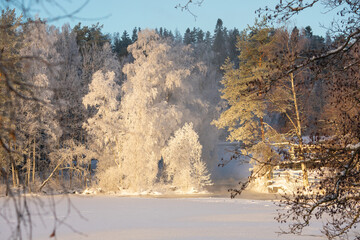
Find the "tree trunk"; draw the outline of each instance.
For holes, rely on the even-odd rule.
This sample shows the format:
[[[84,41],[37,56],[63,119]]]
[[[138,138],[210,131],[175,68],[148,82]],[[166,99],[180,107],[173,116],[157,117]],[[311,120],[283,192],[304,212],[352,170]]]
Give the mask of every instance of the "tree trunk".
[[[261,135],[262,142],[265,143],[265,126],[263,117],[260,117],[260,121]],[[269,180],[273,179],[272,178],[273,166],[271,166],[271,164],[267,165],[269,166],[266,166],[266,172],[267,170],[266,178]],[[262,87],[260,83],[259,88],[259,97],[263,96],[262,95]],[[259,67],[263,66],[262,65],[262,59],[260,56],[259,63]],[[266,162],[268,163],[271,163],[268,161],[271,159],[266,159]]]
[[[5,195],[8,196],[10,192],[9,179],[8,180],[9,175],[8,177],[9,169],[9,164],[8,166],[7,164],[6,169],[7,170],[1,169],[2,170],[2,174],[4,179],[4,181],[6,185],[6,191]]]
[[[28,143],[28,155],[26,161],[26,167],[25,182],[25,186],[27,186],[30,193],[31,191],[30,185],[31,167],[31,141],[29,138]]]
[[[291,89],[292,89],[294,105],[296,115],[297,129],[296,133],[299,141],[299,157],[300,159],[303,176],[303,183],[305,187],[308,187],[309,185],[308,176],[307,167],[304,161],[305,161],[304,154],[303,145],[302,132],[301,121],[298,106],[297,101],[297,97],[295,89],[294,81],[294,77],[293,73],[290,73]]]
[[[88,166],[88,170],[89,174],[88,172],[89,176],[88,174],[89,178],[88,176],[89,185],[91,186],[91,161],[90,159],[90,164]]]
[[[15,172],[16,184],[18,187],[20,185],[19,172],[17,168],[15,168]]]
[[[34,184],[35,180],[35,173],[36,161],[36,157],[35,153],[36,154],[35,138],[34,136],[33,149],[33,159],[32,174],[32,181]]]
[[[87,188],[86,175],[86,169],[84,172],[84,177],[83,175],[84,179],[84,183],[85,189]]]
[[[263,142],[265,142],[265,135],[264,122],[263,117],[260,117],[261,133],[261,137]],[[262,95],[262,85],[260,82],[259,87],[259,97],[263,96]],[[259,62],[259,66],[261,69],[262,65],[262,58],[260,55]]]
[[[43,181],[43,182],[39,188],[39,191],[43,190],[42,189],[48,182],[52,177],[55,174],[56,177],[59,175],[54,173],[56,173],[56,172],[58,169],[62,164],[64,160],[65,159],[61,160],[51,173],[47,179]]]
[[[62,185],[63,185],[64,181],[64,177],[63,170],[59,170],[59,184]]]
[[[69,186],[70,184],[69,188],[71,191],[72,185],[72,172],[73,164],[71,161],[69,172]]]
[[[263,117],[260,117],[261,132],[261,137],[263,142],[265,142],[265,135],[264,122]]]
[[[12,180],[14,189],[15,188],[17,187],[16,184],[15,169],[15,163],[13,159],[12,160],[11,152],[9,152],[9,157],[11,161],[12,178]],[[12,144],[10,140],[9,145],[10,151],[12,148]]]
[[[27,176],[26,176],[28,189],[31,194],[31,160],[32,159],[28,158],[27,163]]]
[[[12,177],[13,187],[16,188],[17,186],[15,169],[14,162],[13,160],[11,164],[12,173]]]

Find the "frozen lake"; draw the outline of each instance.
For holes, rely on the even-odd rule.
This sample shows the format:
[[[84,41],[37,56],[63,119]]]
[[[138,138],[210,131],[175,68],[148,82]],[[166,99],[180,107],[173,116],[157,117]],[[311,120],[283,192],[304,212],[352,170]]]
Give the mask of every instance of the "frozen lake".
[[[35,198],[27,197],[31,210],[36,212],[35,202],[40,206],[44,206],[48,211],[41,210],[37,213],[33,213],[32,217],[33,225],[33,239],[54,239],[49,237],[54,230],[54,216],[49,209],[54,209],[52,203],[56,202],[56,214],[59,221],[66,217],[65,222],[80,233],[73,232],[66,224],[59,224],[56,231],[56,239],[119,239],[123,240],[132,239],[192,239],[196,240],[203,239],[209,240],[222,239],[272,239],[324,239],[320,234],[319,225],[308,228],[305,236],[277,235],[280,226],[274,219],[276,212],[276,206],[269,200],[233,199],[222,197],[156,198],[142,197],[126,197],[97,195],[93,196],[81,195],[71,195],[67,197],[58,196],[54,197],[44,196]],[[1,239],[8,239],[10,232],[8,225],[4,220],[0,218],[0,233]],[[3,206],[7,201],[3,196],[0,200],[1,214],[7,214],[11,224],[15,222],[14,217],[5,212]]]

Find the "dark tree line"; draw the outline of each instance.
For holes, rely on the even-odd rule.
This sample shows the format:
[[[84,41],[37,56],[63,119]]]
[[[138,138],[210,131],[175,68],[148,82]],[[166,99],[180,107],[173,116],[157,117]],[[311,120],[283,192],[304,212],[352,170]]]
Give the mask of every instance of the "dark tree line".
[[[208,50],[213,50],[216,55],[215,61],[219,67],[222,65],[226,57],[230,57],[232,61],[238,62],[237,58],[238,52],[236,45],[237,39],[240,35],[240,31],[236,28],[229,30],[223,26],[223,21],[218,18],[213,34],[209,31],[204,31],[199,28],[192,28],[194,29],[187,28],[182,35],[178,30],[173,31],[162,27],[155,29],[156,33],[163,38],[167,38],[186,45],[190,44],[195,46],[196,45],[202,44],[208,47]],[[128,54],[127,47],[135,42],[137,39],[138,32],[142,29],[135,27],[130,35],[126,30],[121,33],[114,33],[112,37],[105,34],[101,34],[101,28],[103,27],[98,24],[91,27],[85,26],[81,28],[81,24],[78,24],[73,30],[78,33],[78,41],[91,41],[91,39],[102,42],[106,41],[111,42],[113,51],[114,51],[120,60],[129,55]]]

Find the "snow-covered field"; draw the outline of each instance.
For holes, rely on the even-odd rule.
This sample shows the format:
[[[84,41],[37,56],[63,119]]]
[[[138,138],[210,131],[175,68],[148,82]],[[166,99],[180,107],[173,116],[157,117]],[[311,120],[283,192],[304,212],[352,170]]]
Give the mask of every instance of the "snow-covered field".
[[[145,197],[126,197],[97,195],[93,196],[83,195],[72,195],[67,197],[59,196],[54,197],[44,196],[33,198],[29,197],[30,208],[35,212],[36,206],[52,207],[55,200],[56,204],[56,217],[61,220],[69,214],[64,222],[80,233],[76,233],[64,224],[58,226],[55,235],[56,239],[119,239],[123,240],[130,239],[192,239],[196,240],[203,239],[209,240],[222,239],[270,239],[324,239],[319,232],[320,224],[315,224],[306,230],[306,236],[278,235],[280,225],[273,219],[276,214],[276,208],[271,200],[232,199],[225,197],[207,197],[169,198],[159,197],[155,198]],[[52,211],[45,212],[41,210],[39,214],[34,213],[32,217],[33,227],[33,239],[54,239],[49,237],[53,231],[54,225],[54,217]],[[0,219],[0,239],[8,239],[10,232],[8,225],[4,219]],[[7,201],[3,196],[0,200],[1,211],[4,215],[3,204]],[[14,223],[15,218],[9,216],[10,223]],[[69,201],[74,207],[69,210]]]

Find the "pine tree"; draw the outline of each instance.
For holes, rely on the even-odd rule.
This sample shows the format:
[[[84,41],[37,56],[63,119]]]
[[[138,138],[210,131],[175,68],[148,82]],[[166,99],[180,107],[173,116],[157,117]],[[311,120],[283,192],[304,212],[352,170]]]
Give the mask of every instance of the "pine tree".
[[[192,31],[191,32],[190,28],[187,28],[184,34],[183,43],[186,45],[193,44],[195,41],[194,35]]]
[[[82,27],[80,22],[75,26],[74,26],[73,30],[76,34],[77,39],[77,43],[80,49],[84,48],[85,46],[92,45],[98,45],[101,47],[106,43],[110,43],[110,36],[106,34],[103,34],[102,31],[103,25],[98,24],[100,23],[94,24],[90,27],[88,26],[84,26]]]
[[[237,43],[239,36],[240,38],[240,33],[238,29],[234,28],[234,29],[229,31],[228,47],[229,57],[231,61],[235,63],[235,66],[238,66],[239,62],[239,61],[238,57],[240,53],[237,47]]]
[[[207,45],[211,46],[212,44],[212,39],[211,34],[208,30],[205,34],[205,38],[204,41]]]
[[[205,33],[200,29],[198,29],[196,33],[196,41],[197,43],[201,43],[204,42]]]
[[[215,54],[216,54],[215,59],[216,64],[219,66],[221,66],[224,62],[228,54],[226,45],[227,45],[226,41],[226,37],[227,33],[223,26],[223,21],[220,19],[218,19],[215,27],[213,39],[212,48]]]
[[[181,35],[181,34],[178,29],[175,29],[174,41],[177,43],[182,43],[182,39],[183,39]]]
[[[132,41],[129,36],[129,35],[126,30],[125,30],[122,35],[121,38],[122,51],[120,52],[120,56],[126,56],[128,54],[127,49],[127,48],[132,42]]]
[[[273,42],[272,36],[273,29],[266,26],[265,22],[256,22],[254,27],[249,27],[248,32],[243,31],[237,45],[240,52],[239,58],[240,64],[239,68],[235,68],[234,64],[228,58],[222,68],[224,75],[222,83],[225,87],[221,90],[222,98],[226,100],[230,107],[222,113],[217,121],[213,121],[218,128],[227,128],[229,135],[228,139],[231,141],[239,141],[246,146],[243,151],[244,155],[252,154],[253,164],[260,167],[255,170],[255,175],[263,176],[265,174],[271,174],[271,165],[269,161],[274,161],[278,158],[270,150],[273,139],[277,134],[274,135],[274,130],[263,120],[267,113],[267,101],[265,94],[271,81],[268,77],[271,70],[268,60],[269,51]],[[267,168],[262,167],[262,163],[267,163]]]
[[[133,30],[131,39],[132,43],[136,42],[136,41],[138,37],[138,29],[135,27]]]

